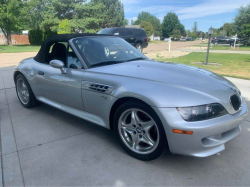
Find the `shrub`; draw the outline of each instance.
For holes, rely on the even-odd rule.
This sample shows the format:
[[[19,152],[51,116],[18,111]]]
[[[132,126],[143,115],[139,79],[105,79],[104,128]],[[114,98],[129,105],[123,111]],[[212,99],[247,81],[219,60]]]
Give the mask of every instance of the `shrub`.
[[[48,38],[52,36],[57,34],[57,32],[49,30],[47,30],[43,32],[43,41]]]
[[[28,36],[30,44],[33,45],[41,45],[43,41],[43,34],[42,30],[38,29],[33,29],[29,30]]]
[[[57,34],[57,32],[54,32],[50,30],[43,31],[39,29],[31,29],[28,34],[30,44],[33,45],[41,45],[44,40],[52,36]]]

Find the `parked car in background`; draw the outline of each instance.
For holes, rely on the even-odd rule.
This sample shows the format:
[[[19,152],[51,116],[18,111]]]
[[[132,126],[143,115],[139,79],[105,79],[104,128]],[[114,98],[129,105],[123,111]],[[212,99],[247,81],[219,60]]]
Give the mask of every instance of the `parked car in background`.
[[[185,40],[188,41],[193,41],[195,40],[191,37],[189,37]]]
[[[145,49],[148,45],[149,40],[147,36],[145,31],[143,29],[135,28],[125,28],[119,27],[121,28],[106,28],[99,31],[98,34],[102,34],[113,35],[118,36],[124,39],[129,43],[135,47],[141,52],[142,52],[144,47]]]
[[[180,41],[186,41],[187,38],[186,37],[182,37],[181,39],[180,37]]]
[[[169,38],[165,38],[164,40],[165,42],[169,42]],[[171,38],[171,40],[172,40],[172,39]]]
[[[233,41],[235,40],[231,38],[226,36],[215,36],[217,37],[213,37],[211,41],[211,43],[213,43],[215,45],[222,44],[226,44],[233,45],[235,41]],[[239,40],[237,38],[236,42],[237,44]]]

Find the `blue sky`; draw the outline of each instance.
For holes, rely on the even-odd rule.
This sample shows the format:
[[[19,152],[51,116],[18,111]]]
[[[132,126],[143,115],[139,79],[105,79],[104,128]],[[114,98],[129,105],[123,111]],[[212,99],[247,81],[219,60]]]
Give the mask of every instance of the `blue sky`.
[[[250,0],[120,0],[123,2],[125,9],[125,17],[130,20],[132,19],[136,19],[139,13],[143,11],[149,12],[157,17],[162,21],[165,15],[169,12],[175,12],[178,16],[181,22],[185,27],[185,29],[191,29],[195,21],[197,21],[199,30],[206,32],[211,25],[214,28],[218,28],[222,26],[224,22],[232,22],[237,10],[241,6],[245,6],[250,3]]]

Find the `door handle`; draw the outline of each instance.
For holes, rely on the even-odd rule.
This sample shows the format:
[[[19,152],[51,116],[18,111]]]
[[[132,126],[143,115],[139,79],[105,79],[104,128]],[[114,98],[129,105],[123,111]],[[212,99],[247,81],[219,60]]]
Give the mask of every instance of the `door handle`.
[[[44,75],[44,72],[42,71],[38,71],[38,75]]]

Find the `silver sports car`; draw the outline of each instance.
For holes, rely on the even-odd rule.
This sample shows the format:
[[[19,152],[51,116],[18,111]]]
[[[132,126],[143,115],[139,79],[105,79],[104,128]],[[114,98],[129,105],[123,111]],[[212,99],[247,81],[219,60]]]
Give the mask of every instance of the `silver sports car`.
[[[218,153],[225,149],[225,143],[239,135],[241,131],[240,124],[245,120],[247,113],[247,107],[242,98],[240,91],[228,80],[216,74],[206,70],[181,64],[157,62],[149,59],[124,40],[115,36],[88,34],[67,34],[65,35],[56,35],[44,41],[38,54],[33,58],[29,58],[20,62],[14,73],[17,95],[22,105],[27,108],[38,106],[41,102],[114,131],[118,141],[127,153],[138,159],[145,160],[152,160],[157,158],[167,150],[175,154],[179,154],[200,157],[206,157]]]

